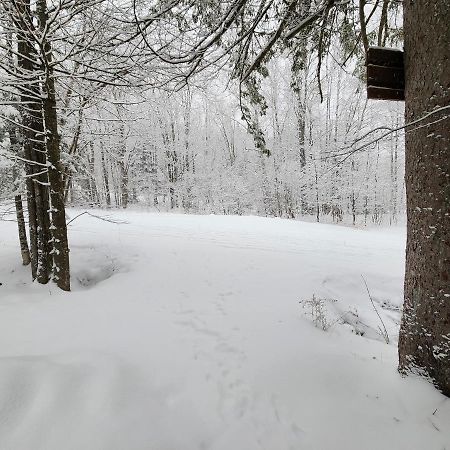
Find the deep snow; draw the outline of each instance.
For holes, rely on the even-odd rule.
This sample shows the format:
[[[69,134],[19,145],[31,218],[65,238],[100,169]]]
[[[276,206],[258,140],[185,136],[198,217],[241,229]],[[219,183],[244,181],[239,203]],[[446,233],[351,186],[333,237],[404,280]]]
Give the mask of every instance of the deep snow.
[[[344,227],[251,217],[190,216],[136,212],[113,212],[110,217],[127,223],[114,224],[83,215],[70,224],[73,293],[65,294],[50,286],[31,284],[28,269],[21,266],[14,222],[0,222],[0,341],[0,450],[288,450],[402,450],[450,450],[450,401],[421,379],[400,377],[396,371],[396,344],[401,305],[405,236],[403,228],[361,230]],[[322,299],[329,328],[326,332],[314,326],[306,302],[314,296]],[[369,300],[361,274],[365,279],[392,341],[387,345],[377,331],[381,324]]]

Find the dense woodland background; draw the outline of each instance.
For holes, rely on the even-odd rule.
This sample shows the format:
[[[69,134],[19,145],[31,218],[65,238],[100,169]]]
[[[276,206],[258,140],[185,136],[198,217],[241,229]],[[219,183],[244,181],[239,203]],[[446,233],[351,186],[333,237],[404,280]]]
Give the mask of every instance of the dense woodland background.
[[[176,210],[190,213],[247,214],[360,224],[396,224],[405,214],[403,118],[403,103],[366,101],[363,60],[350,42],[351,53],[341,38],[330,38],[322,58],[320,78],[317,77],[317,43],[312,35],[303,46],[300,68],[297,56],[288,52],[271,60],[267,65],[268,73],[258,85],[263,105],[250,106],[258,127],[264,134],[266,152],[259,151],[243,117],[239,88],[224,72],[219,77],[212,69],[176,89],[129,83],[126,87],[103,85],[75,76],[57,78],[57,97],[66,200],[67,204],[85,207],[144,207],[164,211]],[[1,118],[0,201],[10,200],[25,189],[22,162],[15,158],[7,130],[8,123],[18,114],[14,107],[3,105]],[[370,131],[387,125],[401,130],[386,134],[381,140]],[[398,21],[396,10],[390,19]],[[76,59],[72,67],[76,75],[77,65]]]

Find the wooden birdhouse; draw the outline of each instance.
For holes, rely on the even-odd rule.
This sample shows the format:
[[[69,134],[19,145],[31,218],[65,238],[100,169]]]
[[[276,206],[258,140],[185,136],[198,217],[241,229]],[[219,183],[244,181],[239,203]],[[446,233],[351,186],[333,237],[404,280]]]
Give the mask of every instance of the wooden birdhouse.
[[[369,47],[367,54],[367,93],[368,99],[377,99],[399,101],[404,100],[404,89],[405,85],[403,51],[399,50],[380,47]]]

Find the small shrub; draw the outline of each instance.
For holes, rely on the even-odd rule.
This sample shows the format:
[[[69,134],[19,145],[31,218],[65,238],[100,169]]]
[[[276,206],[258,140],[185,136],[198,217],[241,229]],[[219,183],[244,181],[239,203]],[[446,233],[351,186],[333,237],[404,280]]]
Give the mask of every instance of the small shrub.
[[[329,330],[332,325],[334,325],[335,321],[329,321],[327,314],[326,302],[329,301],[335,302],[337,300],[331,300],[320,298],[313,294],[312,299],[302,300],[299,302],[303,308],[309,310],[307,314],[311,316],[313,324],[317,327],[325,331]]]

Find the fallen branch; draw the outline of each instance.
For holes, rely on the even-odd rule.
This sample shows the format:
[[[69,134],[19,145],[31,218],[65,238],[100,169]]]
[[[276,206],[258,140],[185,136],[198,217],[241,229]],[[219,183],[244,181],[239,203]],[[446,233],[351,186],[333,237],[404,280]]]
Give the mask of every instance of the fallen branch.
[[[128,224],[129,222],[121,220],[113,219],[107,216],[100,216],[87,212],[89,211],[84,211],[68,221],[66,224],[67,226],[78,218],[84,215],[87,215],[94,218],[111,223],[118,224]]]

